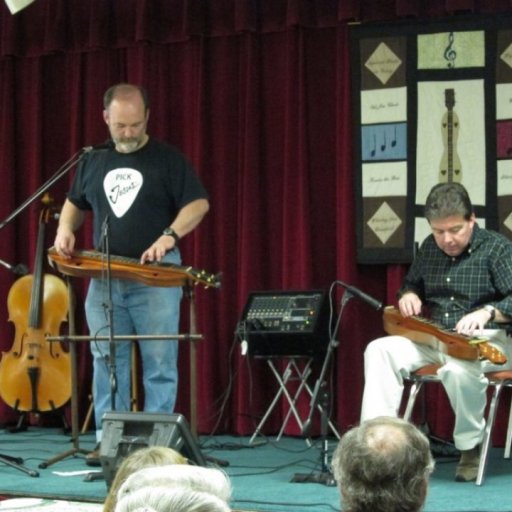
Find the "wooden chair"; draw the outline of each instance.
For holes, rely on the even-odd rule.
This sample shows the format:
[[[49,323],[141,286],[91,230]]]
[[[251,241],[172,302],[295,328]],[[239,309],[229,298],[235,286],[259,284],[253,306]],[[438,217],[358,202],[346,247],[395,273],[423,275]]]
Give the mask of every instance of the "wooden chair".
[[[488,461],[489,449],[492,442],[492,434],[497,410],[502,389],[506,387],[512,388],[512,370],[500,371],[485,373],[489,380],[489,387],[493,390],[486,421],[485,431],[481,447],[481,457],[476,481],[476,485],[482,485],[485,477],[485,473]],[[431,364],[423,367],[412,373],[406,379],[410,384],[409,396],[406,405],[403,417],[410,422],[416,399],[424,383],[435,382],[440,382],[437,372],[441,365]],[[512,435],[512,401],[509,410],[509,414],[506,439],[505,445],[504,458],[509,459],[511,455]]]

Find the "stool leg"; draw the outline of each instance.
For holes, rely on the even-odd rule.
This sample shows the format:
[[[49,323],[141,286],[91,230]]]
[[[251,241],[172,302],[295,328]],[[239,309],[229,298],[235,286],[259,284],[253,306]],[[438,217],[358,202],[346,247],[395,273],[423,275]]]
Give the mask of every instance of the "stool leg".
[[[498,382],[494,384],[494,390],[485,427],[484,436],[482,443],[480,459],[476,482],[476,485],[482,485],[484,479],[488,456],[489,448],[491,444],[492,432],[493,427],[501,390],[504,382]]]
[[[92,395],[89,395],[90,404],[89,405],[84,422],[82,426],[81,433],[83,434],[87,432],[89,428],[94,408],[94,404],[92,400]]]
[[[295,380],[299,380],[300,383],[293,397],[289,396],[291,399],[291,403],[288,399],[290,407],[284,419],[280,430],[276,439],[278,442],[282,436],[291,416],[295,409],[297,418],[298,413],[295,408],[295,404],[302,391],[306,385],[306,380],[309,375],[311,371],[309,367],[311,363],[311,360],[306,366],[302,372],[296,364],[292,359],[292,364],[290,370],[296,374]],[[300,422],[298,427],[302,429],[302,422]],[[289,380],[293,380],[291,377]]]
[[[418,380],[414,380],[410,388],[409,395],[405,411],[403,417],[406,421],[410,421],[416,400],[418,394],[422,387],[424,381]]]
[[[288,362],[282,378],[278,377],[279,383],[279,389],[267,410],[249,441],[250,446],[252,444],[257,436],[260,432],[268,417],[269,417],[276,405],[284,391],[286,384],[290,378],[291,372],[290,367],[292,362]],[[273,366],[272,362],[267,358],[267,363],[272,371],[276,373]]]
[[[505,458],[509,459],[511,455],[512,435],[512,399],[511,399],[509,415],[507,428],[507,432],[504,457]],[[510,381],[508,384],[510,385]]]

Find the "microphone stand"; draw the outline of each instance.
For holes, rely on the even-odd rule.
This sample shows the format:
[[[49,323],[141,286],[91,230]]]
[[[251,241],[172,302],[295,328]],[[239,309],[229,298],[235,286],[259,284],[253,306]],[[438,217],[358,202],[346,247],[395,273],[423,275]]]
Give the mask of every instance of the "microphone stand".
[[[25,265],[20,263],[21,264],[12,265],[5,261],[0,259],[0,265],[4,267],[15,274],[22,276],[27,274],[29,273],[28,269]]]
[[[0,223],[0,230],[7,226],[8,224],[37,199],[81,161],[82,159],[93,148],[87,147],[80,150],[73,155],[57,170],[55,174]],[[19,470],[33,477],[38,477],[39,473],[24,466],[23,459],[18,458],[3,454],[0,454],[0,462]],[[23,273],[25,269],[22,264],[14,266],[0,260],[0,264],[16,273]]]
[[[340,343],[336,340],[342,315],[345,306],[348,301],[353,296],[349,291],[345,290],[341,302],[340,311],[330,338],[320,374],[316,382],[310,405],[310,411],[307,419],[303,424],[302,435],[308,438],[311,427],[312,417],[317,406],[321,404],[321,449],[320,456],[321,468],[320,472],[305,474],[298,473],[294,475],[291,481],[297,483],[319,483],[329,486],[335,486],[336,482],[332,473],[329,467],[328,458],[328,425],[329,421],[328,412],[330,401],[329,391],[326,376],[334,350]]]
[[[357,297],[377,310],[382,309],[382,303],[355,287],[347,284],[342,281],[338,280],[331,285],[331,293],[335,284],[343,286],[344,290],[341,302],[339,314],[333,331],[328,346],[320,375],[316,383],[311,402],[309,416],[303,424],[302,435],[309,437],[309,432],[311,427],[312,417],[316,407],[320,404],[321,418],[321,437],[322,441],[321,458],[321,473],[297,474],[292,478],[292,482],[306,482],[321,483],[325,485],[332,486],[337,485],[329,468],[328,459],[328,444],[327,437],[329,420],[327,411],[330,403],[329,391],[325,377],[334,349],[340,344],[336,339],[343,311],[350,298]]]
[[[109,241],[110,229],[109,216],[107,213],[102,226],[102,239],[100,245],[103,253],[106,257],[106,271],[107,293],[107,299],[104,305],[107,313],[108,325],[109,351],[109,370],[111,394],[111,410],[115,412],[116,408],[117,376],[116,371],[116,345],[114,339],[113,305],[112,296],[111,261]]]
[[[106,311],[108,332],[107,338],[109,345],[109,353],[108,358],[111,401],[111,411],[116,411],[116,396],[118,385],[117,381],[116,360],[116,345],[114,333],[113,308],[112,291],[111,262],[111,257],[109,240],[110,230],[109,214],[107,213],[102,225],[102,232],[98,246],[102,253],[106,258],[106,270],[107,298],[103,305]],[[103,472],[97,472],[91,471],[85,476],[85,481],[92,481],[105,479]]]

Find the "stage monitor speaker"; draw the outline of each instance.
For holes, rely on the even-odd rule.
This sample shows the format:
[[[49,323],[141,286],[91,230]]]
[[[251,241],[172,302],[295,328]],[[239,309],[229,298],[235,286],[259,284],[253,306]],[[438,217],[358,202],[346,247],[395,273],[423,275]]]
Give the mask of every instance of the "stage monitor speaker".
[[[248,345],[248,351],[249,355],[268,357],[276,356],[281,357],[306,356],[314,357],[324,354],[327,348],[329,340],[329,311],[326,291],[314,290],[312,291],[272,291],[251,293],[245,306],[241,322],[242,330]]]
[[[163,446],[175,449],[193,463],[197,465],[206,466],[206,461],[194,437],[184,416],[180,414],[148,413],[141,412],[106,412],[102,420],[102,438],[100,448],[100,460],[104,477],[109,488],[119,466],[124,458],[132,452],[138,449],[151,446]]]

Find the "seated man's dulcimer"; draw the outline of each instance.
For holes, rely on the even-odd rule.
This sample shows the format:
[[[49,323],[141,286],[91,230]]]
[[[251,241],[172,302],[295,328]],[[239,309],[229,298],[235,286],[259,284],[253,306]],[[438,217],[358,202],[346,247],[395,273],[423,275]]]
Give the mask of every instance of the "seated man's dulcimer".
[[[498,349],[488,343],[488,339],[477,337],[473,338],[445,329],[441,326],[431,321],[417,316],[403,317],[398,309],[393,306],[384,307],[383,322],[384,330],[391,335],[400,335],[408,338],[413,342],[427,345],[441,352],[460,359],[471,360],[486,359],[495,364],[504,364],[507,360],[506,356]]]
[[[138,281],[151,286],[169,287],[174,286],[184,286],[190,284],[201,284],[207,287],[220,288],[220,279],[218,275],[210,274],[203,271],[196,270],[191,267],[162,262],[157,262],[141,264],[137,259],[117,256],[110,256],[110,275],[114,278],[126,279]],[[51,265],[63,274],[79,277],[101,278],[106,276],[107,268],[106,256],[102,253],[95,251],[75,251],[72,257],[67,259],[58,254],[53,247],[48,250],[48,256]]]

